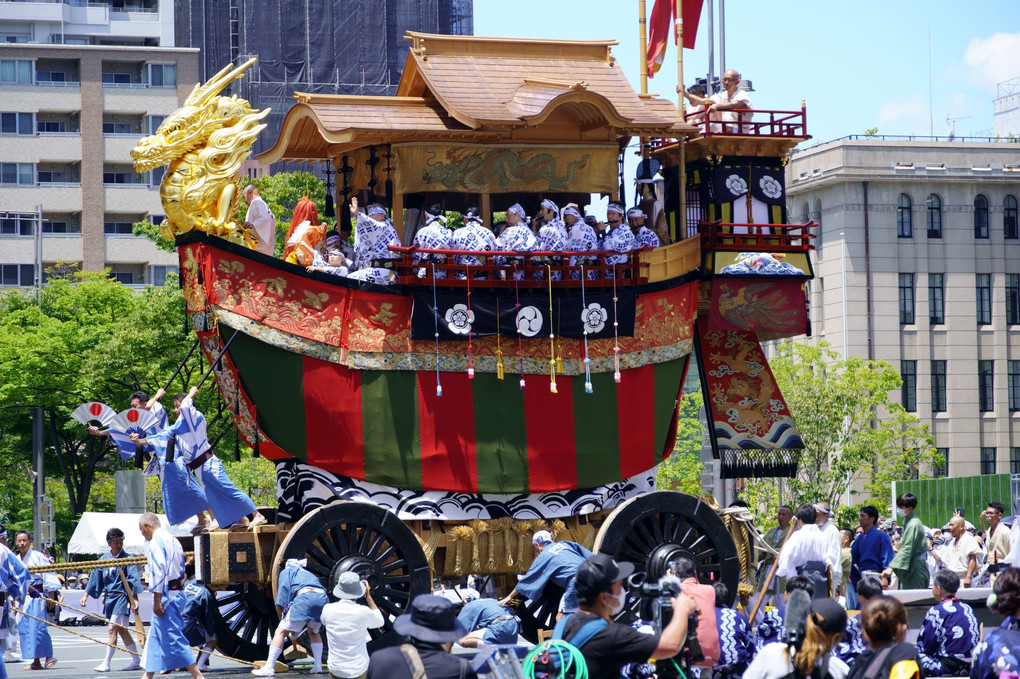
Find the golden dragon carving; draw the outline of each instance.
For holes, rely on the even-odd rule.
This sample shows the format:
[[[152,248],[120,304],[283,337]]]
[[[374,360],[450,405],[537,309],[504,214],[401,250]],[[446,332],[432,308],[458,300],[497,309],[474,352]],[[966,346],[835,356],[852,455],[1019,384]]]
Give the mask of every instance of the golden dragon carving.
[[[231,82],[240,76],[257,60],[253,58],[238,66],[228,65],[204,84],[197,84],[182,107],[166,118],[154,134],[142,139],[131,152],[136,172],[140,173],[169,164],[160,186],[160,196],[167,218],[160,226],[161,235],[170,240],[195,229],[254,249],[256,239],[235,220],[240,186],[239,169],[249,156],[257,134],[267,126],[258,122],[271,111],[253,109],[247,101],[235,95],[228,97],[218,95]]]

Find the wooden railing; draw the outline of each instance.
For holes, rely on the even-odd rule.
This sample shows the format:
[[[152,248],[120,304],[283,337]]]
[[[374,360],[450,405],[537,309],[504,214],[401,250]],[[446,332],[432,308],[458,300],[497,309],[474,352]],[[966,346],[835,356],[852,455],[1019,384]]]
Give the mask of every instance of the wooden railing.
[[[799,111],[787,111],[769,110],[725,111],[740,115],[741,120],[732,122],[716,119],[712,113],[712,120],[705,116],[704,112],[689,113],[685,115],[685,120],[694,122],[704,137],[720,136],[757,138],[764,139],[807,138],[806,117],[806,107],[802,106]],[[652,139],[648,142],[652,150],[675,144],[676,139]]]
[[[815,248],[810,241],[817,236],[810,231],[819,224],[813,221],[802,224],[769,224],[710,222],[702,221],[697,226],[703,251],[722,250],[732,251],[737,250],[776,252],[805,252]]]

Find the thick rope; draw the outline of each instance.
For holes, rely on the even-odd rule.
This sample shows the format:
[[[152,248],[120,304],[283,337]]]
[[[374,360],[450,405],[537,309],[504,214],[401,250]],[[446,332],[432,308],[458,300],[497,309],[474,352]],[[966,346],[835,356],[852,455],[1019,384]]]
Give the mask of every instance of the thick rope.
[[[53,565],[28,567],[29,573],[39,573],[58,572],[72,570],[94,570],[102,568],[135,565],[145,565],[148,559],[144,556],[136,556],[117,559],[71,562],[67,562]]]

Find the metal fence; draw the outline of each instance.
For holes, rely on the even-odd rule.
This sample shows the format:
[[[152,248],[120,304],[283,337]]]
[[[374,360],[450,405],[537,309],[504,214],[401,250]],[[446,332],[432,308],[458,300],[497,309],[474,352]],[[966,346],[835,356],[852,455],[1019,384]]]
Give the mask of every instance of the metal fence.
[[[945,525],[953,515],[956,508],[963,508],[965,519],[979,527],[980,515],[990,501],[998,501],[1006,505],[1006,515],[1012,514],[1014,510],[1014,500],[1020,497],[1020,474],[996,474],[951,478],[897,481],[892,483],[892,505],[895,506],[895,498],[901,493],[912,492],[918,499],[917,513],[926,526],[935,528]]]

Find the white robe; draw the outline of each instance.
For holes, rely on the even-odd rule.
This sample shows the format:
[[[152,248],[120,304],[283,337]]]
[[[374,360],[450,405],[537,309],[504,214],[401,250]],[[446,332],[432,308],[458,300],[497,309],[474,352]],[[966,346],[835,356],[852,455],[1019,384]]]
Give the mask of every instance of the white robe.
[[[791,578],[798,575],[797,568],[803,566],[809,561],[820,561],[832,568],[834,573],[840,561],[840,552],[832,550],[832,542],[814,523],[800,527],[790,536],[781,552],[776,573],[777,577]]]

